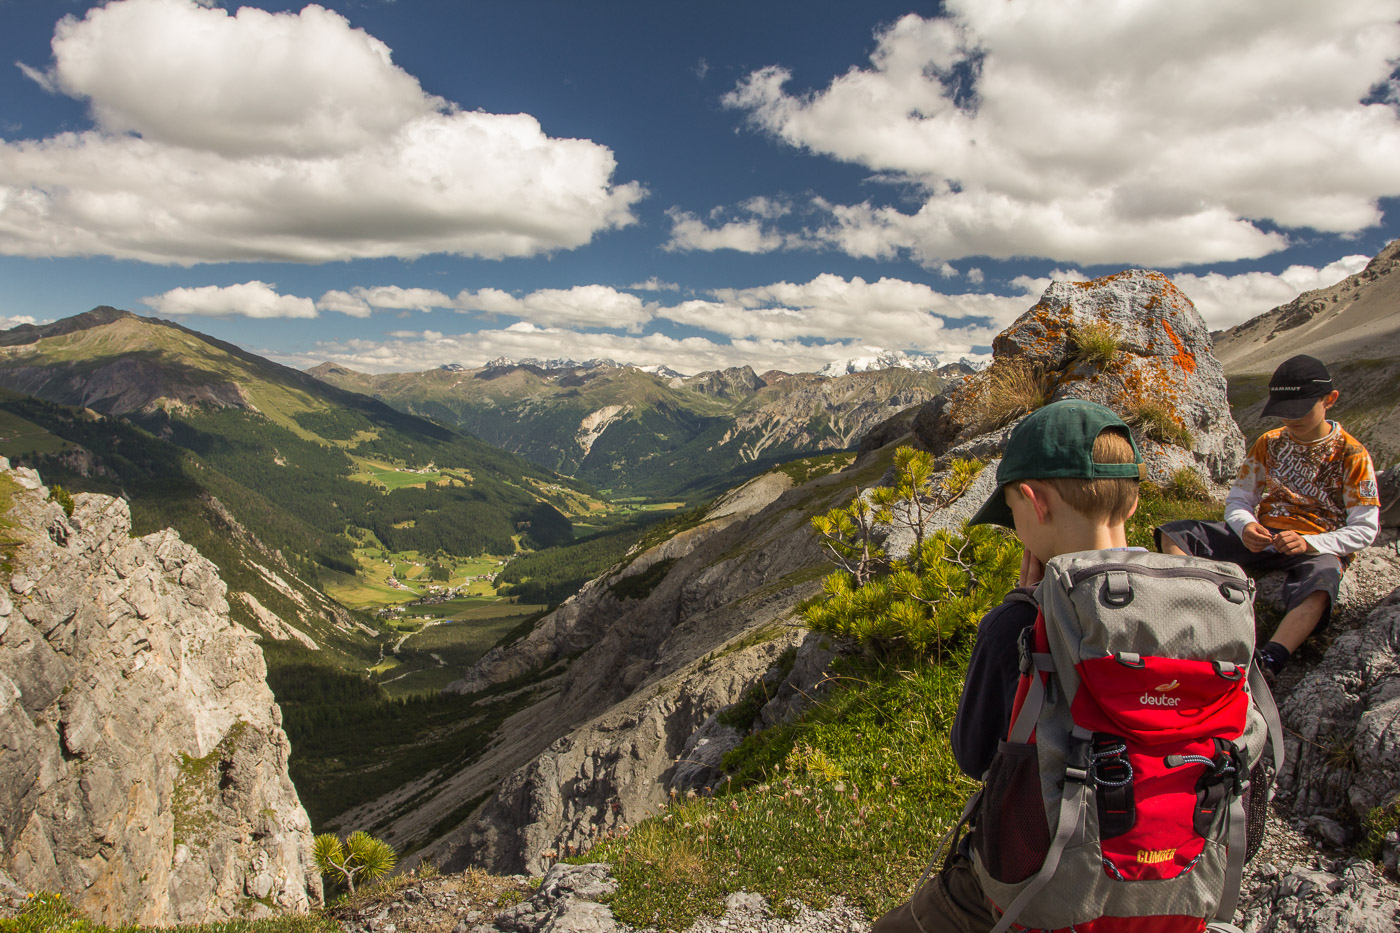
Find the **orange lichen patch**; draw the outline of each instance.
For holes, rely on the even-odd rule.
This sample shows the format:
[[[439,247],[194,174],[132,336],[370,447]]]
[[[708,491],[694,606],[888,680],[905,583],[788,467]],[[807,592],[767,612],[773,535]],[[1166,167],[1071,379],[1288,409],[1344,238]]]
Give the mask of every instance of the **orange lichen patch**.
[[[1122,409],[1119,414],[1130,413],[1142,404],[1154,404],[1161,407],[1172,422],[1184,429],[1187,425],[1180,413],[1182,388],[1179,371],[1163,364],[1157,359],[1145,357],[1138,359],[1133,367],[1122,375],[1123,394],[1120,402],[1113,407]]]
[[[1176,335],[1169,322],[1163,320],[1162,325],[1166,333],[1171,340],[1177,351],[1171,358],[1180,368],[1189,374],[1196,370],[1197,362],[1194,354],[1187,351],[1182,342]]]

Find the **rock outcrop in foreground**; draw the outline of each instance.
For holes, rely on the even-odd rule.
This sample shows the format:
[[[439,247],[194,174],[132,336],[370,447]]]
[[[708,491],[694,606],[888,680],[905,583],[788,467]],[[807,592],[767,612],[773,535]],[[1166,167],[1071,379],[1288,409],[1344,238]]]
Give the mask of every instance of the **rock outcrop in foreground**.
[[[1168,482],[1180,469],[1191,468],[1223,494],[1245,453],[1244,438],[1230,415],[1223,369],[1214,356],[1209,331],[1191,301],[1159,271],[1131,270],[1088,282],[1052,282],[1039,301],[993,340],[994,361],[989,368],[971,377],[915,419],[914,433],[926,447],[939,453],[953,447],[981,457],[999,457],[1011,418],[1047,402],[1073,396],[1113,407],[1132,426],[1154,482]],[[1017,412],[1011,405],[1018,397],[1029,402]],[[1099,343],[1103,356],[1093,354],[1095,337]]]
[[[247,630],[231,621],[217,569],[170,530],[132,539],[127,503],[101,495],[78,495],[71,516],[49,498],[37,474],[0,460],[0,496],[13,496],[14,507],[0,519],[9,559],[0,573],[0,873],[27,889],[62,892],[88,916],[105,923],[174,924],[305,910],[321,898],[321,881],[311,862],[311,826],[287,774],[288,745],[258,647]]]

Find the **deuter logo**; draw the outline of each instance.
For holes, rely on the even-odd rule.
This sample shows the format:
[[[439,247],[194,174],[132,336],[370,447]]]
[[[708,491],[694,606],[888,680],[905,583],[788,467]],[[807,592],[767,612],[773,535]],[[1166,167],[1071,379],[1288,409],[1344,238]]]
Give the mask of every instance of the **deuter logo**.
[[[1153,864],[1171,861],[1174,857],[1177,849],[1170,849],[1168,850],[1138,850],[1137,857],[1138,862],[1142,864]]]
[[[1172,682],[1160,685],[1153,689],[1159,692],[1168,692],[1175,689],[1180,686],[1180,681],[1174,679]]]
[[[1149,706],[1170,707],[1176,707],[1181,703],[1180,698],[1163,695],[1155,695],[1148,693],[1144,693],[1139,699],[1140,704]]]

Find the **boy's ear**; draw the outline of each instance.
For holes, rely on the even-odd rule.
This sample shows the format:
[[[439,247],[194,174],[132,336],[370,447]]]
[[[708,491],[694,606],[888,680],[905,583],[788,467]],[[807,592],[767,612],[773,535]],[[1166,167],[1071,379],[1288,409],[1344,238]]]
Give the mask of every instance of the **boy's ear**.
[[[1322,399],[1324,408],[1329,408],[1336,404],[1340,395],[1339,391],[1334,389],[1326,396]]]
[[[1014,485],[1016,490],[1031,503],[1036,514],[1038,521],[1043,524],[1049,520],[1051,512],[1051,505],[1047,494],[1049,488],[1033,481],[1023,481]]]

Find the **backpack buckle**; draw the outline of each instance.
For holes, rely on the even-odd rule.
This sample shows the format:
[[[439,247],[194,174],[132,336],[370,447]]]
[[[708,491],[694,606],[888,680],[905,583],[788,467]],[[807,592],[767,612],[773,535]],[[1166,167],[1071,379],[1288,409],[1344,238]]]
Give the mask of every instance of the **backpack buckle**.
[[[1092,771],[1092,734],[1083,736],[1075,735],[1072,739],[1066,755],[1065,766],[1065,780],[1080,784],[1088,784]]]
[[[1222,678],[1232,682],[1238,681],[1245,676],[1245,669],[1233,662],[1222,660],[1216,660],[1212,662],[1215,669],[1215,673]]]
[[[1105,580],[1101,593],[1102,600],[1108,605],[1121,608],[1132,602],[1134,595],[1131,580],[1127,572],[1116,570],[1105,574]]]
[[[1024,676],[1034,670],[1033,650],[1034,626],[1027,626],[1021,630],[1017,640],[1019,673]]]

